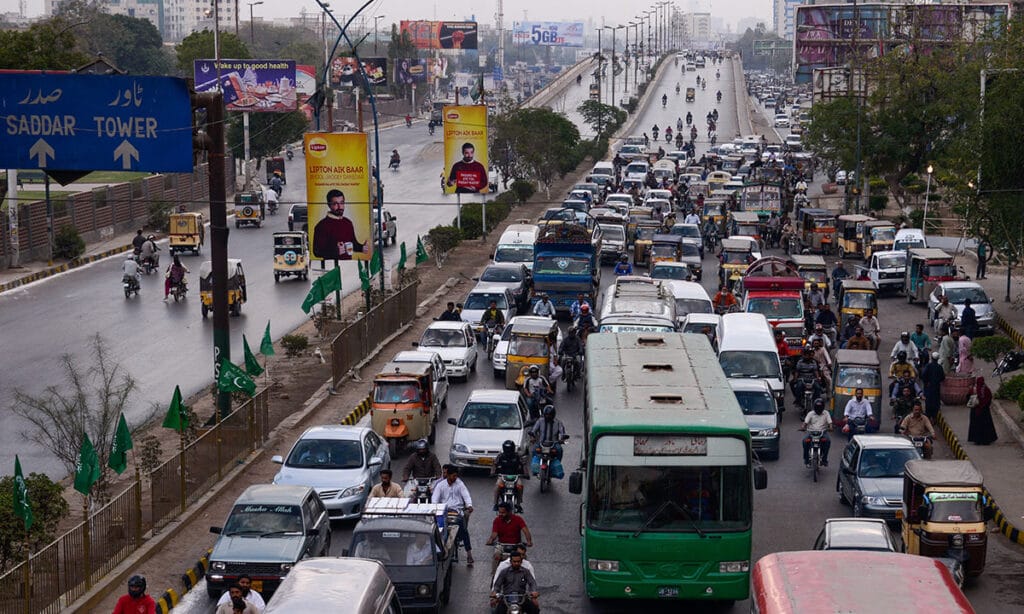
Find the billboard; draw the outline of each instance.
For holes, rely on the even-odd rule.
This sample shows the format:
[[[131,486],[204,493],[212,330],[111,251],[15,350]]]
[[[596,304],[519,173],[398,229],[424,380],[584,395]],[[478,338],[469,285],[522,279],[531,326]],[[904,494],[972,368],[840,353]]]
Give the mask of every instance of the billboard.
[[[851,57],[868,59],[903,49],[913,48],[920,52],[931,46],[973,41],[990,29],[1005,27],[1009,10],[1008,4],[941,5],[937,4],[916,5],[866,3],[858,5],[845,4],[825,5],[800,5],[796,7],[793,53],[796,83],[812,82],[813,71],[844,66]]]
[[[554,22],[524,21],[513,23],[512,40],[514,44],[542,46],[577,47],[582,47],[584,43],[584,22]]]
[[[348,133],[308,133],[304,135],[304,142],[308,211],[308,234],[313,258],[323,260],[370,260],[373,248],[371,225],[370,173],[367,137],[365,133],[352,132]]]
[[[288,112],[297,110],[296,87],[296,62],[292,60],[237,59],[222,59],[219,66],[221,87],[224,96],[225,110],[230,111],[275,112]],[[194,60],[195,91],[208,92],[217,90],[217,61],[208,59]]]
[[[489,192],[488,181],[488,166],[487,106],[481,105],[455,106],[443,106],[445,166],[447,177],[445,185],[445,193],[485,193]]]
[[[429,74],[427,59],[409,58],[395,59],[395,71],[394,80],[396,84],[405,85],[426,82]]]
[[[332,85],[338,87],[353,87],[362,85],[362,80],[357,60],[353,57],[337,57],[332,60],[331,77]],[[371,86],[387,86],[387,59],[383,57],[377,58],[361,58],[363,69]]]
[[[408,34],[414,46],[420,49],[470,49],[474,50],[478,48],[478,28],[476,22],[468,21],[400,21],[400,29],[403,35]]]

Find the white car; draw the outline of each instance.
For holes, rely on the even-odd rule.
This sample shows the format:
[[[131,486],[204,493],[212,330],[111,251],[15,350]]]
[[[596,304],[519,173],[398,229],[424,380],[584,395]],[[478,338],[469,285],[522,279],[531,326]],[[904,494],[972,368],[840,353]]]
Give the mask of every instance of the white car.
[[[774,127],[784,127],[788,128],[790,124],[789,117],[783,113],[775,114],[774,121]]]
[[[762,256],[760,244],[754,237],[739,235],[735,235],[728,237],[731,240],[739,240],[747,242],[751,244],[751,255],[756,260],[760,259]]]
[[[516,390],[474,390],[470,395],[459,418],[449,418],[447,423],[456,426],[449,455],[449,464],[460,467],[488,468],[493,465],[494,458],[501,454],[503,441],[512,440],[521,456],[526,453],[527,441],[528,411],[522,395]]]
[[[650,167],[645,161],[633,161],[627,165],[624,171],[624,178],[629,179],[636,179],[645,180],[650,169]]]
[[[948,297],[950,303],[956,308],[957,314],[956,324],[960,325],[960,318],[965,306],[965,300],[969,299],[976,314],[979,334],[994,334],[996,322],[991,300],[987,295],[983,287],[974,281],[951,281],[939,283],[928,299],[929,317],[933,317],[936,309],[944,295]],[[936,319],[933,323],[935,329],[939,329],[939,324]]]
[[[467,322],[437,321],[431,323],[424,332],[419,342],[413,345],[422,350],[437,352],[441,356],[450,377],[457,377],[467,381],[470,372],[476,371],[477,351],[477,345],[472,326]]]
[[[472,326],[475,333],[479,334],[484,329],[481,320],[483,315],[493,301],[503,316],[503,321],[506,322],[516,314],[517,306],[512,291],[505,285],[486,282],[479,282],[469,293],[463,302],[463,307],[461,315],[462,320]]]

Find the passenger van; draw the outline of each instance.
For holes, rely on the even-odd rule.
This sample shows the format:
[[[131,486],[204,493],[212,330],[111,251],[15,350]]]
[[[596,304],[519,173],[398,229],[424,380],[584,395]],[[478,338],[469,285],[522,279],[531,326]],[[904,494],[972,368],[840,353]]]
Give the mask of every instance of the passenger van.
[[[532,224],[512,224],[501,235],[492,259],[494,263],[513,263],[522,264],[532,271],[534,255],[534,246],[539,233],[539,226]]]
[[[699,283],[676,280],[668,280],[668,284],[672,292],[676,306],[676,313],[677,321],[681,324],[688,314],[694,313],[714,314],[713,304],[706,291]]]
[[[402,610],[396,591],[383,565],[376,560],[346,557],[320,557],[306,559],[295,564],[279,587],[272,600],[267,602],[264,614],[291,614],[298,612],[330,611],[339,614],[401,614]]]
[[[613,163],[608,161],[600,161],[596,163],[591,171],[590,175],[598,175],[615,176],[615,169]]]
[[[782,368],[774,338],[767,320],[762,314],[752,313],[732,313],[722,316],[722,329],[719,341],[719,361],[727,378],[755,378],[767,380],[781,411],[784,406],[785,392]]]

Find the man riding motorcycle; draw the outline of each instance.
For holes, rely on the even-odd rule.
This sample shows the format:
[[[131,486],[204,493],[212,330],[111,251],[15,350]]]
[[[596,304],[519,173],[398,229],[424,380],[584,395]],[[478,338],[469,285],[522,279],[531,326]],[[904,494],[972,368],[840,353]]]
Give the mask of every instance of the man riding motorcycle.
[[[156,245],[154,235],[150,234],[141,245],[138,262],[143,265],[149,264],[154,269],[158,268],[159,264],[159,257],[158,253],[161,249]]]
[[[123,274],[122,279],[123,283],[127,282],[131,290],[138,290],[140,287],[141,279],[141,275],[138,263],[133,257],[129,256],[124,262],[122,266],[122,270]]]
[[[828,456],[831,442],[827,434],[832,428],[832,422],[830,414],[825,411],[825,402],[821,399],[816,399],[810,412],[805,417],[800,431],[823,431],[820,442],[821,448],[821,466],[828,467]],[[803,457],[805,466],[809,466],[809,453],[812,442],[811,437],[807,436],[803,440]]]
[[[685,122],[687,126],[691,125],[692,123],[692,114],[691,112],[687,112]]]
[[[676,131],[680,133],[683,129],[683,123],[682,118],[677,118],[676,127]]]
[[[667,106],[667,94],[663,94],[662,98],[662,102],[663,108]]]
[[[548,442],[554,443],[554,459],[561,460],[563,452],[562,443],[566,434],[564,424],[556,418],[556,411],[554,405],[546,405],[543,410],[543,417],[535,422],[529,433],[530,438],[535,444],[533,450],[534,457],[533,466],[539,465],[539,456],[541,452],[541,443]]]
[[[633,275],[633,270],[632,266],[629,262],[627,254],[622,254],[614,269],[614,273],[616,276],[629,275]]]
[[[583,354],[583,346],[578,335],[576,327],[571,327],[558,349],[559,364],[567,365],[569,361],[581,361]]]
[[[523,459],[519,454],[513,441],[507,440],[502,443],[502,451],[495,459],[491,469],[490,477],[512,475],[517,476],[515,487],[516,491],[514,508],[516,513],[522,513],[523,488],[522,481],[524,476],[528,479],[529,475],[526,469]],[[494,510],[497,511],[498,501],[503,485],[503,479],[499,478],[495,484],[494,499]]]
[[[534,306],[532,311],[534,316],[554,318],[556,314],[556,309],[553,303],[551,302],[546,293],[540,293],[538,302]]]
[[[269,183],[269,187],[275,192],[277,197],[281,196],[283,189],[283,180],[280,171],[275,171]]]
[[[175,255],[172,263],[167,269],[165,276],[165,294],[164,301],[168,299],[171,289],[186,283],[185,276],[189,271],[180,261],[179,256]]]
[[[587,336],[596,329],[596,322],[589,305],[584,304],[580,309],[580,313],[574,324],[577,329],[580,333],[582,341],[585,343]]]
[[[573,302],[570,306],[570,315],[571,319],[575,320],[579,315],[581,309],[583,305],[587,305],[589,309],[589,302],[587,299],[585,294],[581,292],[582,293],[578,293],[577,300]]]
[[[720,91],[719,90],[716,94],[717,102],[719,102],[719,104],[722,100],[722,92]]]
[[[390,158],[389,165],[389,169],[397,170],[399,167],[401,162],[399,153],[396,148],[392,153]]]
[[[660,130],[657,124],[655,124],[652,128],[651,132],[654,140],[657,141],[659,137],[660,131]]]
[[[419,439],[414,445],[414,452],[407,461],[403,470],[403,482],[407,482],[411,479],[422,478],[438,478],[442,476],[442,470],[441,465],[437,457],[430,451],[428,443],[426,439]]]
[[[790,386],[798,405],[799,405],[804,396],[806,385],[812,385],[812,398],[819,398],[823,393],[819,363],[814,360],[812,347],[804,347],[801,358],[794,364]]]
[[[540,375],[538,366],[531,366],[528,371],[528,377],[524,379],[522,386],[522,390],[532,419],[539,416],[541,408],[553,392],[550,384],[547,379]]]
[[[925,459],[931,458],[932,454],[932,442],[935,437],[935,431],[930,419],[923,412],[923,407],[921,401],[915,399],[912,405],[912,410],[910,414],[903,418],[899,425],[899,432],[912,438],[916,438],[925,437],[922,447],[922,452]]]
[[[851,440],[857,433],[853,425],[860,421],[864,422],[866,431],[873,416],[870,402],[864,398],[864,393],[863,388],[855,388],[855,396],[849,399],[844,409],[844,422],[843,431]]]
[[[487,338],[489,327],[492,323],[495,330],[500,330],[504,327],[505,321],[503,312],[497,306],[497,302],[492,300],[488,308],[483,313],[479,322],[484,326],[480,333],[480,343],[486,346],[488,342]]]
[[[727,284],[721,283],[719,289],[712,301],[716,314],[721,314],[728,313],[730,309],[738,305],[739,303]]]

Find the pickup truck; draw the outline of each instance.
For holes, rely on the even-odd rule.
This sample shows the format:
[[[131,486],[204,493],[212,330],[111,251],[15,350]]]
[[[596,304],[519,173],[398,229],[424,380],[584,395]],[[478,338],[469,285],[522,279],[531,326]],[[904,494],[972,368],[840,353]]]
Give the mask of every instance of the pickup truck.
[[[873,253],[867,264],[857,266],[858,277],[863,271],[879,293],[887,290],[898,291],[903,289],[906,266],[906,251],[899,250],[895,251],[883,251]]]

